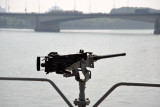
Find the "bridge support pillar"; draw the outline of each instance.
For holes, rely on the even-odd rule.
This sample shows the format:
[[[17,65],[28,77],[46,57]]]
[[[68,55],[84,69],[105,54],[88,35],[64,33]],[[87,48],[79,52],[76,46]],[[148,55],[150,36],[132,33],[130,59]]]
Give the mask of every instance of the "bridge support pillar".
[[[58,24],[54,24],[50,25],[40,25],[36,26],[34,30],[40,32],[60,32],[60,25]]]
[[[160,18],[158,18],[155,23],[154,32],[154,34],[160,34]]]
[[[40,32],[60,32],[60,26],[59,22],[51,23],[46,23],[40,22],[40,20],[38,16],[37,15],[35,21],[36,19],[36,25],[34,30]]]

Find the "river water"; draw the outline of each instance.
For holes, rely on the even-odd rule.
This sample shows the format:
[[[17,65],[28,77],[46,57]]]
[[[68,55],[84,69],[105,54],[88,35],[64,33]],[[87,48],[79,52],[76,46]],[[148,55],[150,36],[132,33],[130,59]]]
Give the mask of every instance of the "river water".
[[[33,30],[0,29],[0,77],[21,77],[48,78],[54,81],[61,90],[64,93],[71,103],[75,100],[73,99],[78,98],[79,90],[78,84],[73,77],[69,78],[66,78],[61,75],[58,75],[54,73],[51,73],[47,75],[42,71],[40,72],[36,71],[36,56],[44,56],[51,52],[57,52],[60,54],[66,54],[77,53],[80,49],[84,49],[84,51],[91,52],[98,55],[113,54],[125,52],[127,55],[123,57],[112,58],[108,59],[102,60],[95,62],[95,68],[90,69],[92,72],[92,78],[87,82],[86,87],[86,97],[91,100],[91,107],[113,84],[120,82],[131,82],[154,83],[160,83],[160,36],[153,35],[153,30],[63,30],[59,33],[34,32]],[[41,82],[30,82],[0,81],[0,107],[66,107],[67,105],[50,85],[49,83]],[[128,87],[124,86],[118,88],[98,106],[103,107],[160,107],[160,88]]]

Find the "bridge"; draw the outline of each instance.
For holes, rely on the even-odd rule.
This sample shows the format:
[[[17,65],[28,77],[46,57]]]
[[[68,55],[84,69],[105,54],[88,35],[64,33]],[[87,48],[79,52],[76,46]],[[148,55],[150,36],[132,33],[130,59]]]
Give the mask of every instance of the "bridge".
[[[70,12],[72,13],[64,12],[56,12],[51,14],[47,13],[43,14],[27,13],[0,13],[0,18],[1,16],[5,17],[9,17],[21,19],[34,21],[36,22],[35,27],[35,31],[39,31],[56,32],[60,32],[60,23],[67,21],[77,20],[93,18],[114,18],[125,19],[139,21],[150,22],[155,24],[154,29],[154,34],[160,34],[160,13],[152,13],[134,14],[128,14],[130,13],[122,14],[105,14],[99,13],[89,14],[85,14],[77,12]]]

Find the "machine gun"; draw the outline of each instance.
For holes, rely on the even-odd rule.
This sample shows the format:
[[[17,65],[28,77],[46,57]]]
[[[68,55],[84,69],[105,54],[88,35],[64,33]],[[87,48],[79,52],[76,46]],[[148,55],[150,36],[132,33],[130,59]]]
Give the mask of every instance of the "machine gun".
[[[125,56],[127,54],[123,53],[110,55],[106,55],[102,56],[95,55],[91,52],[84,52],[84,50],[80,50],[79,53],[75,54],[64,55],[60,55],[56,52],[52,52],[47,55],[49,56],[41,57],[37,57],[37,71],[40,71],[42,67],[46,73],[47,74],[52,72],[56,72],[58,74],[62,74],[65,76],[63,77],[68,77],[75,76],[75,77],[77,81],[81,81],[79,73],[81,70],[85,78],[82,80],[85,81],[86,81],[91,78],[91,72],[85,68],[87,67],[94,68],[94,62],[101,59],[115,57],[121,56]]]
[[[56,52],[52,52],[47,55],[49,56],[41,57],[37,57],[37,71],[40,71],[42,67],[46,73],[47,74],[52,72],[56,72],[58,74],[63,74],[64,77],[70,77],[75,76],[75,78],[79,83],[79,91],[80,89],[79,98],[77,99],[75,99],[74,104],[77,105],[79,106],[77,107],[86,107],[86,105],[89,105],[90,101],[87,97],[87,99],[85,99],[85,85],[88,80],[91,79],[91,71],[86,69],[88,68],[86,67],[94,68],[94,62],[101,59],[108,58],[116,57],[120,56],[124,56],[127,54],[125,53],[115,54],[109,55],[105,55],[101,56],[95,55],[91,52],[84,52],[84,50],[80,50],[79,53],[75,54],[64,55],[60,55]]]

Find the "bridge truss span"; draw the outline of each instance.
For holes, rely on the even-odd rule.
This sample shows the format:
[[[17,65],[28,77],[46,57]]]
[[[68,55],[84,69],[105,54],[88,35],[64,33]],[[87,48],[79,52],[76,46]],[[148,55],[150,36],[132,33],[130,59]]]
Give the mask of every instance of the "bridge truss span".
[[[134,14],[108,14],[98,13],[90,14],[76,13],[72,12],[74,13],[55,13],[51,14],[45,13],[45,14],[27,13],[0,13],[0,18],[1,16],[6,17],[18,18],[21,19],[34,21],[36,22],[35,27],[35,31],[44,31],[59,32],[60,30],[60,23],[68,21],[79,20],[83,19],[96,18],[114,18],[123,19],[139,21],[150,22],[155,24],[154,30],[154,34],[160,34],[160,13],[156,13]]]

